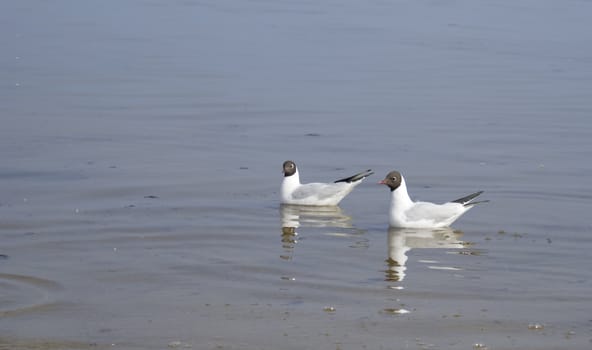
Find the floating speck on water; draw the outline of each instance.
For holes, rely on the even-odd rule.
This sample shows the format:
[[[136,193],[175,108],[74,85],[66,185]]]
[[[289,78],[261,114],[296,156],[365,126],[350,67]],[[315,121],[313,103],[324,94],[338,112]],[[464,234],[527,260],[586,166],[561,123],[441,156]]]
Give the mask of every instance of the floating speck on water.
[[[146,195],[148,196],[144,196],[144,198],[151,199],[157,199],[160,197],[153,195]]]
[[[168,347],[173,348],[191,348],[192,346],[190,344],[181,342],[182,341],[173,341],[169,343],[168,342]]]
[[[487,346],[485,344],[481,343],[477,343],[473,344],[473,349],[478,350],[487,350]]]
[[[318,133],[307,133],[306,136],[313,137],[317,137],[322,136]]]
[[[8,259],[8,255],[2,254],[0,254],[0,259]]]
[[[282,280],[293,281],[297,280],[294,278],[296,277],[283,276],[281,278]]]
[[[528,329],[533,330],[542,330],[544,329],[544,325],[539,323],[532,323],[528,325]]]
[[[502,235],[506,234],[506,231],[504,230],[500,230],[499,229],[498,234]]]
[[[323,311],[330,313],[332,313],[336,311],[336,308],[332,306],[327,306],[323,308]]]
[[[406,314],[410,313],[410,311],[406,309],[402,308],[386,308],[382,310],[381,313],[389,315],[397,315]]]
[[[246,166],[242,166],[238,168],[241,170],[246,170],[250,169]]]
[[[428,349],[436,347],[434,346],[436,345],[431,343],[417,342],[417,345],[421,347],[421,349],[427,350]]]

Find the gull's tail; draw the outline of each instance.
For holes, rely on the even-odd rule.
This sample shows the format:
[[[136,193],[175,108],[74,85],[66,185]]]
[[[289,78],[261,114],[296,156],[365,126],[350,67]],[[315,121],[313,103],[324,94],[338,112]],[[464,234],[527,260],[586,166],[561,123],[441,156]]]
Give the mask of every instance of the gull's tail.
[[[359,173],[349,177],[334,181],[334,183],[343,182],[350,183],[358,181],[363,179],[373,174],[374,172],[370,169],[367,170]]]
[[[481,203],[489,202],[489,200],[485,200],[476,202],[472,202],[472,200],[478,196],[483,193],[483,191],[479,191],[474,193],[473,193],[464,197],[451,201],[452,202],[461,204],[465,206],[470,206],[475,205]]]

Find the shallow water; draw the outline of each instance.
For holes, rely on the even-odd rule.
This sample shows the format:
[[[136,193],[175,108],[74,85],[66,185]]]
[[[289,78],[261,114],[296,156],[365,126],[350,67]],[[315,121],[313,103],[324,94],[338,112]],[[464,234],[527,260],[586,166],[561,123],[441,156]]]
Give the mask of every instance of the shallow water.
[[[0,349],[152,349],[175,348],[216,349],[558,349],[588,349],[592,341],[592,273],[590,268],[592,189],[591,171],[592,49],[589,44],[591,2],[585,1],[464,1],[442,3],[430,1],[356,2],[222,1],[132,2],[23,1],[1,4],[2,48],[0,97]],[[479,190],[492,202],[475,207],[447,230],[388,230],[388,189],[374,184],[392,168],[404,172],[413,198],[441,202]],[[278,197],[282,161],[293,158],[300,166],[302,181],[331,181],[371,167],[376,172],[335,208],[280,207]]]

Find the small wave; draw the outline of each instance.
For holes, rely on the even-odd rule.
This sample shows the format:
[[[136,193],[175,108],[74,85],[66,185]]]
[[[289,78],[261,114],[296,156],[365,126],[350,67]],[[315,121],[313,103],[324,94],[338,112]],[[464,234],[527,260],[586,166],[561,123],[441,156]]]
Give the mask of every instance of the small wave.
[[[0,317],[6,317],[21,314],[25,312],[49,308],[56,304],[52,297],[61,287],[59,284],[53,281],[36,277],[23,275],[0,273],[0,292],[3,296],[3,300],[0,304]]]

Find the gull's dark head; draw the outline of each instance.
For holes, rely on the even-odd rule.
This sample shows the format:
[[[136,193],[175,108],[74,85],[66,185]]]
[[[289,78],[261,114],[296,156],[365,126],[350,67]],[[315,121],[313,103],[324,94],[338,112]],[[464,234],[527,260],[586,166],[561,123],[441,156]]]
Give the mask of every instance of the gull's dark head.
[[[402,181],[402,175],[397,171],[392,171],[387,174],[385,178],[378,183],[381,184],[388,186],[392,192],[393,191],[395,190],[401,185]]]
[[[287,177],[291,176],[295,174],[297,169],[296,170],[296,165],[293,161],[289,160],[288,160],[283,163],[283,172],[285,177]]]

